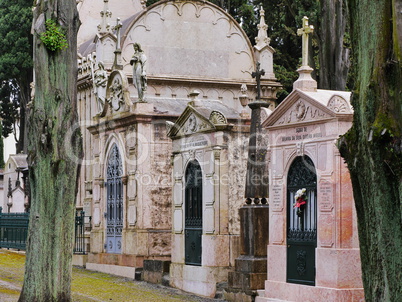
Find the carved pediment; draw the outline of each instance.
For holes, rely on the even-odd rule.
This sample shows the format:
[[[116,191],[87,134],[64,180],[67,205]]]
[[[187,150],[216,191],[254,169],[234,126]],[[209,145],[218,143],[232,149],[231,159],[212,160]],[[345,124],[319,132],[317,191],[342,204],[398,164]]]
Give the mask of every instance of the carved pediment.
[[[299,90],[294,90],[272,113],[262,125],[266,127],[317,121],[336,117],[338,114],[351,113],[351,110],[346,100],[342,97],[333,93],[332,91],[321,91],[305,93]]]
[[[207,121],[197,116],[194,112],[189,115],[187,119],[184,123],[180,128],[176,135],[178,136],[189,135],[194,133],[203,132],[207,130],[213,130],[214,128],[212,124]]]
[[[277,120],[277,122],[273,125],[279,125],[292,123],[303,122],[322,119],[331,117],[330,113],[323,111],[323,108],[318,108],[309,102],[304,99],[300,98]]]
[[[171,129],[167,132],[169,137],[180,137],[202,132],[212,131],[216,129],[215,124],[220,125],[227,120],[224,117],[221,113],[215,111],[211,113],[210,120],[205,117],[196,111],[193,107],[189,105],[175,123],[167,126]]]

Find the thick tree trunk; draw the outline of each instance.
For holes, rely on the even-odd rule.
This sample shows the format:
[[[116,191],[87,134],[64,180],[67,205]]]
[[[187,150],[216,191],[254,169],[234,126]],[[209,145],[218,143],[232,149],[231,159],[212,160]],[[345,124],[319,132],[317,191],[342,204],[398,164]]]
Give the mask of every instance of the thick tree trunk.
[[[320,63],[319,76],[319,87],[322,89],[345,90],[348,72],[349,70],[349,49],[344,46],[344,39],[347,22],[347,8],[346,3],[342,0],[320,0],[321,10],[321,20],[318,31],[319,39],[320,43],[319,48],[319,59]]]
[[[340,141],[340,150],[348,165],[351,175],[357,212],[363,279],[366,301],[402,301],[402,168],[402,97],[401,38],[402,34],[401,27],[401,0],[350,0],[350,6],[354,71],[357,77],[355,90],[353,94],[354,120],[353,127]]]
[[[78,119],[76,108],[77,50],[76,43],[79,21],[75,0],[38,0],[34,12],[34,65],[36,82],[34,103],[28,118],[28,158],[30,170],[29,174],[31,189],[31,209],[24,284],[19,301],[71,301],[71,292],[70,288],[72,269],[72,262],[76,186],[81,155],[81,140],[79,130],[75,131]],[[68,44],[68,49],[52,51],[47,49],[39,38],[39,34],[45,31],[45,21],[50,19],[55,20],[65,33]]]

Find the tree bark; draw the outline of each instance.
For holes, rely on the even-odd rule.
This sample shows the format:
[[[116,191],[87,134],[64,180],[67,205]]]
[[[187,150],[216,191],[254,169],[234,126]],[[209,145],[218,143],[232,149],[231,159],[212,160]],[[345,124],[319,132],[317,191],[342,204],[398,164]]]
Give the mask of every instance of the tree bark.
[[[320,43],[319,48],[319,59],[320,63],[319,76],[319,87],[322,89],[341,90],[345,90],[348,73],[350,64],[349,57],[350,50],[344,46],[344,39],[348,17],[347,6],[343,0],[320,0],[321,10],[321,21],[318,30],[318,34]]]
[[[402,142],[401,138],[402,128],[402,97],[401,38],[402,34],[401,21],[401,0],[349,0],[351,23],[354,72],[357,76],[352,103],[354,110],[354,120],[352,128],[339,141],[340,150],[348,165],[351,176],[357,213],[362,269],[366,301],[402,301]]]
[[[78,119],[76,106],[77,62],[77,36],[79,21],[75,0],[38,0],[35,5],[33,22],[34,34],[34,66],[36,83],[34,101],[28,117],[28,161],[30,170],[29,175],[31,190],[31,207],[24,284],[19,301],[71,301],[71,292],[70,287],[72,271],[72,261],[74,226],[75,200],[82,146],[80,133],[77,125]],[[44,22],[49,19],[55,20],[65,34],[68,42],[68,48],[63,50],[50,51],[44,45],[38,36],[46,30]]]

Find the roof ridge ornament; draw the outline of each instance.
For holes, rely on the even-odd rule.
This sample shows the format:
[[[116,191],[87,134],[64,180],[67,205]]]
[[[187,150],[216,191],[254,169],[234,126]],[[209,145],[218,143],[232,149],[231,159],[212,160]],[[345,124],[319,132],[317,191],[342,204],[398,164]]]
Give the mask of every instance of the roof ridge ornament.
[[[102,11],[101,10],[100,15],[102,19],[101,23],[98,26],[98,30],[100,34],[104,34],[109,33],[111,32],[112,28],[109,21],[110,21],[112,16],[112,12],[109,10],[108,3],[109,0],[103,0],[104,2],[104,7]]]
[[[265,12],[262,6],[261,5],[260,12],[260,22],[257,26],[258,30],[258,35],[255,39],[256,43],[256,46],[257,50],[260,50],[266,46],[269,46],[270,42],[270,38],[268,36],[267,31],[268,27],[265,21]]]

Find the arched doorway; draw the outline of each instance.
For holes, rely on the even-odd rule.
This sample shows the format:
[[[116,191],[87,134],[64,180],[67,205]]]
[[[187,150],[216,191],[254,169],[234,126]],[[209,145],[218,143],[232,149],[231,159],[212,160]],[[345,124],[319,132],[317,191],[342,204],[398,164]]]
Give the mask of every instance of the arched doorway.
[[[188,164],[185,175],[185,263],[188,265],[201,265],[202,246],[201,242],[202,236],[202,172],[198,161],[194,160]]]
[[[106,249],[107,253],[121,253],[122,247],[123,210],[123,192],[122,175],[123,173],[121,157],[117,146],[115,143],[111,149],[107,163],[107,178],[106,183],[107,193],[106,216],[107,220],[106,227]]]
[[[287,282],[309,285],[315,286],[315,251],[317,244],[317,180],[315,167],[311,159],[307,156],[301,156],[295,158],[290,167],[287,179]],[[301,199],[297,200],[294,197],[301,196]],[[298,190],[300,194],[296,196]]]

